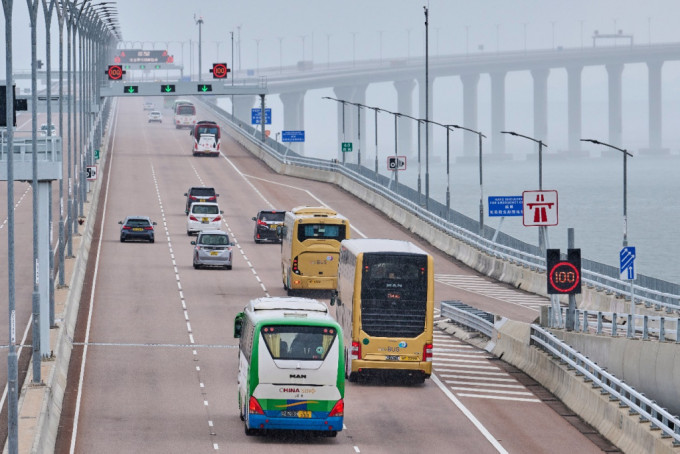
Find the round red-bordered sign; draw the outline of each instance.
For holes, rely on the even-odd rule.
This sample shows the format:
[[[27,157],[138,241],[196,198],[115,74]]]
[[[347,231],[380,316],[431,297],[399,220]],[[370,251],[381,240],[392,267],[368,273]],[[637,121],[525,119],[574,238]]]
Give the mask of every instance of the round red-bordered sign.
[[[571,263],[566,261],[560,261],[551,268],[549,272],[549,285],[556,291],[562,293],[568,293],[575,289],[580,284],[580,273],[577,267]]]
[[[108,73],[108,78],[112,80],[118,80],[122,79],[123,75],[123,70],[121,65],[110,65],[108,68],[107,75]]]
[[[227,75],[227,68],[226,64],[214,64],[213,67],[213,74],[214,78],[225,78]]]

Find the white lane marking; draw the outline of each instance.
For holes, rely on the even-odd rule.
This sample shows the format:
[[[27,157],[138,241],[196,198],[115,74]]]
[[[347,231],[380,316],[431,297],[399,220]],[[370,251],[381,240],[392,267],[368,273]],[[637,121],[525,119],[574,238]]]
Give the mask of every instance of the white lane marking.
[[[240,172],[232,162],[225,156],[224,157],[241,176],[247,181],[250,186],[254,188],[252,184],[248,179],[253,179],[262,181],[300,191],[305,193],[315,200],[322,206],[329,208],[329,206],[318,197],[313,194],[313,193],[306,189],[286,184],[266,179],[244,174]],[[368,237],[350,223],[350,228],[363,238],[367,238]],[[275,208],[271,205],[270,203],[270,207]],[[263,197],[262,197],[265,201],[267,200]]]
[[[111,144],[110,155],[108,164],[107,177],[107,181],[102,213],[102,219],[100,227],[100,235],[97,247],[97,254],[94,266],[94,273],[92,281],[92,287],[89,305],[84,345],[79,374],[77,396],[70,448],[69,453],[73,454],[75,450],[76,439],[78,431],[78,423],[82,398],[82,394],[86,361],[88,349],[87,343],[89,342],[95,293],[103,238],[103,228],[106,224],[106,212],[108,200],[111,171],[114,157],[112,152],[115,146],[116,131],[118,122],[118,111],[116,108],[116,101],[114,101],[115,117],[115,121],[111,133],[113,137]]]
[[[512,397],[500,396],[484,395],[465,393],[460,393],[457,395],[464,397],[478,398],[499,400],[510,401],[525,402],[538,403],[542,402],[538,399],[524,398]]]
[[[487,280],[480,276],[468,275],[457,275],[435,274],[435,281],[442,284],[489,297],[507,303],[530,309],[536,311],[540,310],[540,306],[544,306],[549,304],[549,299],[538,295],[533,295],[505,288],[494,282]]]
[[[480,421],[474,416],[470,410],[465,407],[462,403],[439,379],[436,374],[432,373],[431,378],[432,380],[442,391],[461,411],[469,420],[499,453],[507,454],[507,451],[503,447],[492,435]]]
[[[487,391],[486,389],[482,389],[483,387],[487,386],[492,386],[495,388],[506,388],[521,389],[525,389],[523,385],[519,384],[513,384],[491,383],[482,383],[474,381],[458,380],[444,380],[448,384],[454,385],[469,386],[476,386],[481,388],[472,388],[478,391]],[[452,387],[452,389],[457,389],[466,390],[466,388],[456,388]],[[493,391],[489,390],[489,392],[504,392],[502,391]],[[531,393],[522,393],[526,394],[533,395]],[[511,381],[515,380],[509,379]]]

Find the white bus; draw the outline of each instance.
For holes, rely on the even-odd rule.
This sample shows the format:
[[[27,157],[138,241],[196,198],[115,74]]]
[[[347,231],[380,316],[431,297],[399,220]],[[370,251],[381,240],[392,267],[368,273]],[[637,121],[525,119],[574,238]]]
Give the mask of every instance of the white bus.
[[[250,435],[273,430],[300,430],[315,431],[333,438],[343,428],[344,408],[344,374],[343,339],[340,327],[330,314],[325,304],[314,299],[282,297],[268,297],[253,300],[235,318],[234,337],[240,338],[239,351],[238,394],[240,417],[245,423],[245,434]]]
[[[192,129],[196,122],[196,108],[192,103],[188,102],[183,102],[175,105],[174,112],[174,121],[176,129],[187,127]]]

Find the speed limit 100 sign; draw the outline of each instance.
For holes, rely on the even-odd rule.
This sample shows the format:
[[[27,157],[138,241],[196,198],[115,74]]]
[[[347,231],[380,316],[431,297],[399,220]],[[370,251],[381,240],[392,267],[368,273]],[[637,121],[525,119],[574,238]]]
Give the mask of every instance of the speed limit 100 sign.
[[[560,256],[560,249],[548,249],[546,258],[547,280],[547,294],[576,294],[581,293],[581,258],[580,249],[568,249],[568,256],[567,260],[562,260]]]

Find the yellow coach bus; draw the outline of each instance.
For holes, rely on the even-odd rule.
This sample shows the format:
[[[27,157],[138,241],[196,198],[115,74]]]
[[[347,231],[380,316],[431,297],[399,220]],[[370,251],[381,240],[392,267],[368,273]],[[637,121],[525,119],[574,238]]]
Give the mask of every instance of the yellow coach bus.
[[[349,238],[350,228],[348,219],[331,209],[323,207],[309,207],[305,206],[294,208],[286,213],[282,230],[281,256],[282,260],[282,279],[284,288],[291,294],[294,290],[306,289],[315,290],[334,290],[337,286],[338,261],[341,241]]]
[[[410,242],[385,239],[353,239],[342,241],[338,277],[338,291],[332,295],[331,305],[336,304],[336,317],[343,330],[345,341],[345,363],[346,377],[354,382],[361,375],[382,372],[389,375],[403,375],[414,383],[421,383],[432,374],[434,291],[434,269],[432,256]]]

